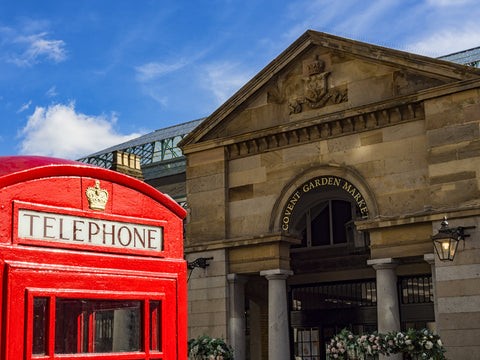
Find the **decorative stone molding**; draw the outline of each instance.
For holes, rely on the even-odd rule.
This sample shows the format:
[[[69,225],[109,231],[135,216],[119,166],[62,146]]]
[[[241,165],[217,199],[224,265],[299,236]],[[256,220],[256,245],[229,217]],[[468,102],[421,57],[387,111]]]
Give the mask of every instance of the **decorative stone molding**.
[[[346,88],[341,90],[337,89],[328,89],[328,84],[327,79],[330,72],[326,72],[321,74],[313,75],[304,78],[305,86],[305,91],[304,96],[294,99],[290,99],[288,102],[288,106],[290,115],[300,113],[307,107],[311,109],[317,109],[330,104],[337,104],[348,101],[348,92]]]
[[[325,62],[321,60],[316,56],[313,60],[305,61],[303,65],[303,77],[292,75],[281,81],[277,78],[276,86],[268,92],[268,96],[269,102],[282,103],[287,102],[290,115],[299,113],[309,109],[318,109],[330,104],[338,104],[348,100],[348,92],[347,88],[340,89],[340,88],[329,89],[328,83],[328,79],[331,72],[325,70]]]
[[[335,119],[308,125],[304,127],[266,135],[234,143],[227,146],[228,156],[232,159],[255,154],[280,148],[293,146],[308,142],[327,139],[364,131],[380,128],[403,122],[424,119],[424,112],[423,103],[418,102],[405,104],[346,117],[341,119]]]

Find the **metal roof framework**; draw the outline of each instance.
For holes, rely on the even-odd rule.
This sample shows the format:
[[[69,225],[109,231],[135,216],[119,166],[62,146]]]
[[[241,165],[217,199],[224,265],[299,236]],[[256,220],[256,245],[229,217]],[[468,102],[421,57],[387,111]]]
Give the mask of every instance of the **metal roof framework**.
[[[454,53],[439,57],[438,59],[452,62],[460,64],[474,67],[479,68],[480,66],[480,47],[470,49]]]
[[[205,119],[200,119],[161,129],[155,131],[139,137],[92,154],[78,160],[78,161],[93,165],[104,167],[110,169],[113,163],[113,152],[118,151],[122,151],[140,156],[140,165],[148,165],[156,163],[166,163],[168,168],[175,166],[175,159],[183,158],[183,154],[178,144],[182,139]]]

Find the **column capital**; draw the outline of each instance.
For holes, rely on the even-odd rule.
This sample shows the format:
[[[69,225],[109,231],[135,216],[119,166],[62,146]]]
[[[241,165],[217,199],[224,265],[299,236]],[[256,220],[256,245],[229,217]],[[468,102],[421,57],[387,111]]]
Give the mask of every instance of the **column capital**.
[[[247,276],[241,275],[234,273],[229,273],[231,274],[227,274],[227,280],[229,283],[233,283],[237,282],[242,283],[246,283],[248,279],[247,280]]]
[[[382,259],[377,259],[367,260],[367,265],[368,265],[372,266],[375,270],[390,269],[394,269],[398,266],[399,262],[398,260],[391,258],[380,258]]]
[[[289,270],[277,269],[271,269],[273,270],[268,270],[260,271],[260,276],[264,276],[269,280],[281,279],[284,280],[289,276],[293,275],[293,271]]]
[[[433,253],[426,253],[428,254],[424,254],[424,262],[425,260],[428,264],[432,265],[435,265],[435,254]]]

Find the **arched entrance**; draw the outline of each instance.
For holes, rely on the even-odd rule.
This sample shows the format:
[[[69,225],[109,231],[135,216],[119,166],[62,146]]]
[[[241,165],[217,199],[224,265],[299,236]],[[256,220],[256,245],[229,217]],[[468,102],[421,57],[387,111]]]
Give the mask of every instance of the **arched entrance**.
[[[324,167],[318,171],[310,171],[301,175],[286,187],[280,198],[273,215],[272,228],[280,229],[282,233],[301,238],[300,244],[290,246],[290,264],[294,275],[288,278],[288,286],[291,350],[296,360],[328,360],[325,345],[333,335],[345,327],[357,334],[377,331],[377,299],[376,270],[366,263],[370,259],[369,234],[357,231],[355,223],[375,217],[378,213],[374,197],[368,186],[356,172],[340,167]],[[433,321],[433,295],[430,273],[407,274],[401,270],[398,279],[399,308],[402,330],[411,327],[422,329]],[[404,270],[408,265],[408,261],[419,262],[413,259],[402,259]]]
[[[377,215],[377,207],[373,196],[368,187],[359,174],[350,169],[336,166],[325,166],[302,173],[286,187],[277,206],[273,227],[277,226],[283,233],[295,236],[301,239],[301,243],[290,248],[290,262],[294,275],[289,280],[290,335],[292,352],[296,359],[326,360],[325,343],[337,332],[346,327],[357,333],[375,330],[377,321],[375,271],[366,264],[369,254],[369,234],[356,231],[355,222]]]

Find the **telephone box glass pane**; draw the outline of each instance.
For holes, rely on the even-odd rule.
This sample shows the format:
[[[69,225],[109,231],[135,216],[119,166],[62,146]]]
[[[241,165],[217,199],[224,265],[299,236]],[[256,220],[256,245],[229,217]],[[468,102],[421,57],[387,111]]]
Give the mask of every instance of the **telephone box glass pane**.
[[[161,301],[149,301],[150,317],[150,350],[157,351],[162,351],[161,342]]]
[[[46,347],[47,322],[48,302],[48,298],[42,297],[34,297],[33,302],[33,344],[32,355],[46,355]]]
[[[137,300],[114,300],[56,298],[55,328],[55,354],[91,353],[111,353],[141,351],[141,309],[142,302]]]

